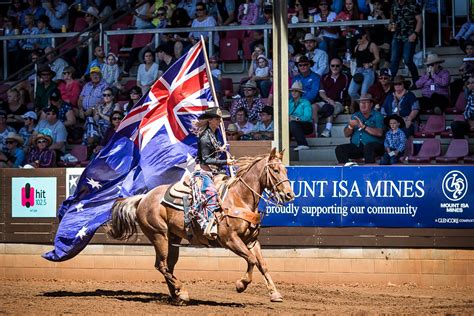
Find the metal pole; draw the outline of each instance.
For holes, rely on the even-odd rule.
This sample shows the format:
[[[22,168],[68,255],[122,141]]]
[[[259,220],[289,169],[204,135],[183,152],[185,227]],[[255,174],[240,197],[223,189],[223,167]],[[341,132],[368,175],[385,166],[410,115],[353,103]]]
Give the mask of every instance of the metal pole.
[[[56,38],[53,37],[51,40],[51,47],[55,48],[56,46]]]
[[[3,66],[4,64],[3,74],[4,80],[7,80],[8,76],[8,41],[4,40],[6,41],[3,41],[3,61],[4,59]]]
[[[422,13],[422,21],[423,25],[422,30],[422,37],[423,35],[422,45],[423,57],[425,60],[426,56],[426,39],[425,22],[425,17],[426,15],[425,6],[423,6]]]
[[[210,56],[213,56],[214,52],[212,51],[214,50],[213,39],[214,35],[212,31],[209,31],[208,34],[208,38],[209,44],[208,42],[209,48],[209,52]]]
[[[99,46],[103,46],[103,25],[101,22],[99,25]]]
[[[107,54],[109,51],[109,38],[107,33],[104,33],[104,52]]]
[[[441,0],[439,0],[437,1],[438,13],[438,46],[441,47],[441,41],[442,43],[441,34]]]
[[[93,43],[92,38],[91,36],[88,40],[88,62],[90,63],[92,61],[93,57]]]
[[[452,1],[452,37],[454,38],[456,34],[455,33],[455,1]]]

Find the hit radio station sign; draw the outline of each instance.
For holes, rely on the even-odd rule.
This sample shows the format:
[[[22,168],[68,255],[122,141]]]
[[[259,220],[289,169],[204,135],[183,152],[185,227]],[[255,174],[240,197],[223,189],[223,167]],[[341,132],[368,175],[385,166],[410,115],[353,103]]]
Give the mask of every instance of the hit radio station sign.
[[[366,227],[427,227],[450,228],[474,228],[474,168],[467,166],[362,166],[354,167],[288,167],[288,174],[296,197],[295,201],[282,206],[260,203],[260,209],[266,213],[263,222],[263,226],[298,226],[343,227],[351,226]]]
[[[57,183],[55,177],[46,177],[24,178],[18,177],[20,178],[12,178],[12,217],[50,217],[55,218],[57,206],[56,200],[57,192]]]

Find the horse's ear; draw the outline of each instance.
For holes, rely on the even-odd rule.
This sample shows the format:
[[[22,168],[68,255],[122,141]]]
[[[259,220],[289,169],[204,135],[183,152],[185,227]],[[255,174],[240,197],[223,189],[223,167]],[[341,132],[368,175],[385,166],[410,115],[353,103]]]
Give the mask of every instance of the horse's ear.
[[[278,158],[282,159],[284,156],[285,149],[283,149],[280,153],[279,151],[279,155],[280,157]]]
[[[269,159],[270,160],[274,159],[276,155],[276,148],[274,148],[276,147],[272,148],[272,150],[270,154]]]

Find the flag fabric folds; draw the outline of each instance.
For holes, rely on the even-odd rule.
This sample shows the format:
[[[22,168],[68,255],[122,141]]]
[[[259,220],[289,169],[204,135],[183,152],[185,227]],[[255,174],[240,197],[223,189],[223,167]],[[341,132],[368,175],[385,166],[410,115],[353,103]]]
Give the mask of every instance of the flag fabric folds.
[[[206,72],[205,55],[202,40],[194,46],[162,75],[122,121],[108,145],[103,148],[95,159],[86,167],[79,180],[75,193],[62,203],[58,212],[60,223],[55,237],[53,250],[42,255],[45,259],[53,261],[65,261],[80,253],[87,245],[97,229],[109,219],[112,205],[117,198],[131,196],[144,193],[159,185],[172,183],[179,180],[190,165],[192,165],[197,151],[197,138],[191,131],[193,121],[208,107],[215,106]]]

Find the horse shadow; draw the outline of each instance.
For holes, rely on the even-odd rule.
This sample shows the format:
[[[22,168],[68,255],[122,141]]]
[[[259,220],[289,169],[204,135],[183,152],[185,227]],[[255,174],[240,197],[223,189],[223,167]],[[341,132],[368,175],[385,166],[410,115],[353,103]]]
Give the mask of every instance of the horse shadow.
[[[114,298],[121,301],[128,301],[146,303],[158,302],[167,304],[174,305],[168,294],[149,292],[136,291],[114,290],[106,290],[98,289],[94,291],[71,292],[73,291],[57,291],[45,292],[38,295],[39,296],[60,298],[75,297],[105,297]],[[189,306],[198,306],[202,305],[211,306],[245,308],[246,304],[230,302],[219,302],[208,300],[191,299],[191,300],[183,305]]]

